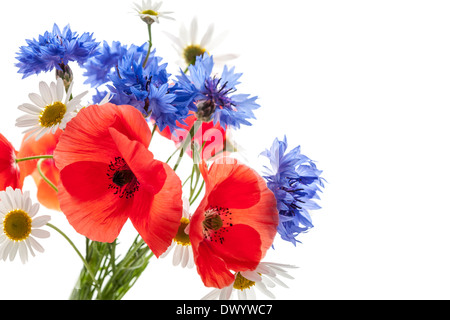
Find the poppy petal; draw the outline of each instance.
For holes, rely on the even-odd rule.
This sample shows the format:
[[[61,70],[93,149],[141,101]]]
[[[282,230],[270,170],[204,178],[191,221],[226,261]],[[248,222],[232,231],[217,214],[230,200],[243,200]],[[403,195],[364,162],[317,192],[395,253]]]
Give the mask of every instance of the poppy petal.
[[[23,184],[23,177],[20,176],[20,167],[16,164],[14,160],[16,156],[17,152],[9,141],[0,133],[0,190],[5,190],[9,185],[13,188],[22,188]]]
[[[229,270],[226,265],[224,261],[215,255],[211,255],[210,251],[205,244],[201,243],[198,249],[198,254],[196,254],[196,261],[197,270],[200,275],[205,286],[209,287],[220,288],[220,289],[226,287],[230,285],[234,282],[235,277]]]
[[[199,273],[205,283],[213,286],[224,285],[223,279],[231,269],[236,272],[255,269],[272,243],[277,231],[278,221],[278,214],[275,197],[268,188],[264,180],[252,169],[234,159],[224,158],[219,161],[215,161],[209,170],[205,162],[200,163],[200,170],[205,181],[206,187],[205,195],[191,219],[189,233],[196,263],[202,265],[198,267]],[[219,264],[218,260],[222,262],[220,272],[213,269]]]
[[[233,223],[238,224],[246,224],[257,230],[260,236],[262,244],[261,248],[264,257],[266,251],[271,247],[274,238],[277,232],[277,228],[279,223],[279,218],[276,199],[273,193],[267,188],[264,180],[260,177],[258,178],[261,192],[260,195],[260,201],[255,205],[249,208],[243,209],[233,209]]]
[[[215,126],[212,120],[209,122],[201,122],[201,125],[196,129],[196,133],[191,138],[197,145],[200,149],[203,145],[202,152],[202,159],[209,160],[215,155],[223,151],[226,145],[226,132],[218,122]],[[196,123],[197,119],[194,112],[190,111],[188,116],[184,119],[183,119],[186,124],[177,123],[177,129],[172,133],[168,127],[161,131],[157,129],[162,136],[175,142],[176,145],[180,145],[180,143],[186,139],[193,125]],[[190,144],[185,152],[192,158],[192,150]]]
[[[112,137],[116,144],[119,151],[127,164],[136,177],[139,182],[139,190],[134,195],[132,206],[129,212],[130,219],[141,236],[156,256],[160,256],[170,245],[177,232],[182,215],[182,196],[181,181],[172,169],[165,163],[153,159],[153,154],[141,143],[137,141],[133,141],[113,128],[108,129]]]
[[[123,126],[121,127],[114,126],[118,131],[128,136],[129,140],[135,140],[141,142],[148,149],[152,136],[149,128],[148,123],[137,118],[143,119],[142,113],[135,108],[131,106],[125,105],[118,106],[117,107],[119,112],[119,116],[122,117],[120,124]],[[108,107],[114,106],[113,104],[106,104],[101,107]]]
[[[37,198],[39,202],[47,208],[60,211],[58,196],[57,192],[45,181],[36,169],[33,173],[32,176],[34,180],[37,187]],[[45,177],[49,180],[56,186],[57,186],[60,180],[60,175],[59,171],[55,166],[53,160],[46,160],[41,164],[41,169]]]
[[[112,190],[108,189],[110,182],[106,174],[108,169],[108,165],[104,163],[87,161],[81,161],[66,166],[61,172],[61,182],[58,187],[58,197],[61,208],[70,223],[76,231],[84,235],[94,241],[107,242],[111,242],[115,240],[127,219],[124,202]]]
[[[204,244],[207,244],[212,253],[220,257],[227,265],[228,269],[237,270],[251,270],[257,267],[261,259],[261,241],[259,233],[253,228],[247,225],[237,224],[233,224],[233,226],[220,229],[223,239],[222,241],[203,241]]]
[[[214,185],[214,188],[209,190],[208,199],[209,204],[213,206],[218,205],[232,209],[233,208],[242,209],[252,207],[260,201],[260,188],[258,180],[258,176],[255,171],[247,166],[238,163],[236,159],[231,159],[231,163],[229,163],[230,158],[224,158],[224,162],[214,162],[209,171],[208,175],[210,183]]]
[[[61,137],[54,154],[56,165],[61,170],[67,165],[76,161],[103,161],[100,159],[111,159],[116,152],[116,145],[112,139],[108,130],[110,127],[114,127],[132,140],[136,140],[142,143],[148,147],[151,136],[151,132],[141,113],[136,108],[126,105],[118,106],[111,104],[107,104],[102,106],[94,105],[82,109],[67,125],[64,133]],[[74,146],[76,146],[76,152],[74,152]]]

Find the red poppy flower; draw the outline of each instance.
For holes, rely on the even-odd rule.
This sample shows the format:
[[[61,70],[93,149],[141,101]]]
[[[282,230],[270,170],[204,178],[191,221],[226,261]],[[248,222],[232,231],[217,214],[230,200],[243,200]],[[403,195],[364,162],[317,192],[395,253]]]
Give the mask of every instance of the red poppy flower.
[[[42,177],[38,172],[37,165],[38,160],[29,160],[23,162],[23,168],[22,173],[24,177],[31,175],[33,178],[37,187],[37,198],[40,203],[49,209],[60,210],[60,208],[57,193]],[[23,139],[18,155],[19,158],[23,158],[40,155],[52,155],[63,131],[59,129],[53,134],[50,132],[42,136],[39,140],[35,141],[35,139],[27,139],[30,134],[26,134]],[[60,178],[59,170],[56,167],[53,159],[47,159],[42,162],[41,167],[42,172],[54,185],[58,185]]]
[[[16,163],[15,160],[17,158],[18,152],[8,140],[0,133],[0,190],[5,190],[9,185],[14,189],[18,188],[22,189],[24,177],[21,173],[22,165],[21,163]]]
[[[154,159],[153,155],[148,149],[151,138],[151,133],[147,123],[138,110],[129,105],[117,106],[110,103],[101,106],[93,105],[81,110],[75,118],[70,121],[61,137],[54,154],[55,161],[61,175],[61,181],[58,187],[61,208],[70,223],[78,232],[95,241],[110,242],[115,240],[128,217],[138,232],[157,257],[168,248],[177,232],[182,214],[182,198],[181,181],[172,169],[166,164]]]
[[[205,195],[191,219],[189,234],[198,271],[205,285],[210,287],[223,288],[230,285],[234,280],[234,275],[230,270],[237,272],[255,269],[272,243],[277,231],[278,221],[278,214],[275,197],[267,187],[265,181],[255,171],[231,158],[224,158],[223,160],[214,162],[208,172],[205,162],[200,165],[206,188]]]
[[[221,153],[227,146],[226,132],[218,122],[215,126],[211,120],[210,122],[202,122],[191,140],[194,141],[199,149],[203,146],[201,157],[201,159],[210,160],[217,154],[225,155]],[[173,141],[177,144],[179,144],[186,139],[191,129],[197,121],[197,118],[194,112],[190,111],[190,115],[184,120],[187,125],[180,124],[178,121],[177,125],[180,128],[171,133],[169,127],[166,127],[163,131],[159,131],[162,136]],[[189,147],[185,152],[192,158],[192,149]]]

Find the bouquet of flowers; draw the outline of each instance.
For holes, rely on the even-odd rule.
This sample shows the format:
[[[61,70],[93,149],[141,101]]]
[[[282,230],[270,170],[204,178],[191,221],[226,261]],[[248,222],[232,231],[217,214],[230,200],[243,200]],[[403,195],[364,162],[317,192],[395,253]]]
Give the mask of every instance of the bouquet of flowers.
[[[297,236],[313,227],[309,210],[319,208],[316,202],[324,181],[315,163],[301,152],[299,146],[288,151],[287,138],[277,139],[260,155],[267,158],[268,165],[259,173],[259,168],[252,168],[237,159],[239,148],[229,133],[243,126],[251,126],[255,110],[260,107],[255,96],[240,92],[239,87],[241,74],[225,64],[221,73],[215,73],[216,58],[209,48],[213,29],[209,27],[199,44],[168,34],[182,54],[186,64],[175,77],[168,73],[167,66],[152,42],[152,26],[162,18],[171,19],[170,12],[160,11],[162,3],[148,0],[136,6],[136,11],[148,29],[149,40],[142,44],[123,45],[120,41],[97,42],[91,33],[77,34],[68,25],[61,29],[55,24],[53,29],[19,47],[16,65],[24,78],[54,71],[57,79],[49,84],[41,80],[38,85],[39,93],[29,93],[29,101],[17,107],[22,113],[15,125],[25,130],[19,151],[0,133],[0,258],[6,261],[19,257],[24,264],[38,252],[45,251],[37,240],[51,236],[47,227],[62,235],[71,245],[82,262],[82,268],[70,299],[120,300],[141,276],[153,256],[161,258],[173,253],[173,265],[196,269],[204,284],[213,289],[204,299],[231,299],[236,292],[239,298],[255,298],[255,287],[268,296],[274,298],[270,288],[276,285],[286,286],[280,277],[290,277],[286,270],[295,266],[263,261],[267,251],[272,249],[275,235],[295,245],[298,241]],[[78,249],[67,235],[51,222],[51,216],[39,214],[43,207],[62,212],[76,232],[86,239],[85,255]],[[117,254],[118,238],[122,228],[129,219],[136,230],[136,238],[123,256]],[[76,62],[82,69],[85,82],[95,91],[88,102],[82,102],[89,92],[76,93],[71,65]],[[173,141],[173,154],[166,159],[161,159],[151,145],[152,139],[169,139]],[[30,191],[23,191],[24,179],[32,175],[37,187],[37,203],[33,203]],[[178,173],[182,160],[189,162],[191,169],[185,176]],[[197,33],[197,22],[194,18],[190,31]],[[226,62],[234,56],[222,56],[222,62]]]

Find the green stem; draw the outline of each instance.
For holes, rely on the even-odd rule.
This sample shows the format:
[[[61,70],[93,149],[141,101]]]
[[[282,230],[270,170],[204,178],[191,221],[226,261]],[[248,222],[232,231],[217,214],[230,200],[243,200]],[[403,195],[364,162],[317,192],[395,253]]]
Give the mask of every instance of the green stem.
[[[191,174],[190,192],[189,201],[190,201],[194,194],[194,192],[197,188],[198,183],[199,181],[200,175],[201,175],[199,170],[198,165],[194,164],[193,166],[193,170]],[[196,174],[195,184],[193,184],[193,176],[195,172]]]
[[[82,261],[86,269],[96,285],[95,275],[94,274],[90,268],[89,265],[85,259],[75,245],[67,235],[58,228],[50,223],[47,223],[47,227],[48,226],[52,228],[65,238],[76,252]]]
[[[53,159],[53,155],[41,155],[39,156],[34,156],[22,158],[16,159],[15,160],[16,163],[24,161],[34,160],[43,159]]]
[[[143,64],[144,69],[146,65],[151,51],[152,43],[151,26],[151,24],[148,24],[149,41],[149,46],[147,54],[145,59],[143,63]]]
[[[58,192],[58,188],[44,175],[41,169],[42,162],[46,160],[45,158],[41,158],[38,162],[37,164],[37,168],[39,173],[44,180],[45,181],[57,192]]]
[[[174,171],[176,171],[185,153],[185,151],[190,143],[192,143],[193,140],[196,133],[196,130],[200,128],[202,126],[200,125],[197,126],[197,120],[192,126],[190,130],[188,135],[183,142],[180,148],[180,153],[176,163],[173,168]]]
[[[180,151],[181,146],[177,148],[166,161],[167,164],[171,159],[177,152],[179,149]]]
[[[156,123],[155,123],[153,127],[151,133],[151,135],[150,144],[153,139],[155,132],[157,128]]]
[[[205,184],[205,181],[203,180],[201,185],[200,188],[197,193],[193,199],[190,199],[190,205],[192,205],[198,197],[200,194]]]
[[[145,242],[138,235],[125,256],[116,266],[115,271],[111,275],[104,287],[101,293],[97,299],[102,300],[117,300],[122,298],[134,284],[146,268],[151,258],[154,254],[149,249]]]

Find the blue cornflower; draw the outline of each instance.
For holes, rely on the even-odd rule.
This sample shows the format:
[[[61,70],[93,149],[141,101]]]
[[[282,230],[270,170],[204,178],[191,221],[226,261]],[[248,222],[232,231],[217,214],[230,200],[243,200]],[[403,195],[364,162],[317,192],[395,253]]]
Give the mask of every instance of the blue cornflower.
[[[169,75],[166,70],[167,63],[161,64],[162,58],[156,56],[154,49],[150,54],[147,61],[143,67],[147,52],[140,47],[132,46],[118,63],[116,70],[109,77],[113,85],[107,85],[113,96],[111,102],[115,104],[128,104],[133,106],[142,112],[144,116],[154,120],[159,129],[163,130],[167,125],[172,132],[177,126],[177,121],[183,125],[189,109],[184,105],[175,103],[174,87],[168,85]]]
[[[112,73],[113,69],[117,66],[120,59],[126,54],[127,50],[127,46],[122,44],[118,41],[113,41],[111,47],[105,40],[102,45],[98,50],[98,54],[89,59],[86,63],[81,66],[87,71],[83,75],[87,77],[85,84],[89,84],[92,87],[97,87],[110,81],[109,77]]]
[[[182,73],[178,76],[176,85],[177,103],[186,104],[189,109],[195,112],[198,119],[205,122],[213,121],[214,124],[219,123],[225,130],[227,126],[238,128],[242,125],[252,125],[247,119],[255,119],[253,110],[261,107],[255,102],[258,97],[251,97],[247,94],[234,94],[239,83],[239,78],[243,75],[234,72],[234,67],[230,69],[226,66],[224,68],[220,78],[212,75],[212,71],[214,64],[213,57],[206,54],[197,57],[195,65],[189,65],[189,75]]]
[[[95,55],[99,43],[94,41],[92,33],[83,33],[80,37],[76,32],[72,32],[69,25],[65,26],[62,32],[56,24],[54,24],[52,32],[46,32],[37,39],[30,40],[26,40],[28,46],[21,46],[16,58],[19,62],[15,64],[19,68],[18,72],[23,74],[23,78],[42,72],[47,72],[56,69],[64,71],[69,61],[75,61],[82,64],[88,60],[91,56]]]
[[[313,200],[319,198],[318,194],[323,186],[323,178],[320,177],[322,171],[318,170],[314,162],[300,152],[300,146],[296,147],[286,154],[287,144],[286,136],[283,141],[275,140],[270,149],[265,150],[262,154],[270,160],[271,168],[265,167],[268,171],[264,177],[266,179],[268,188],[273,192],[277,200],[277,207],[279,212],[280,222],[278,228],[278,232],[284,240],[292,242],[294,245],[299,241],[295,239],[297,235],[308,230],[313,227],[312,220],[308,210],[321,208]]]

